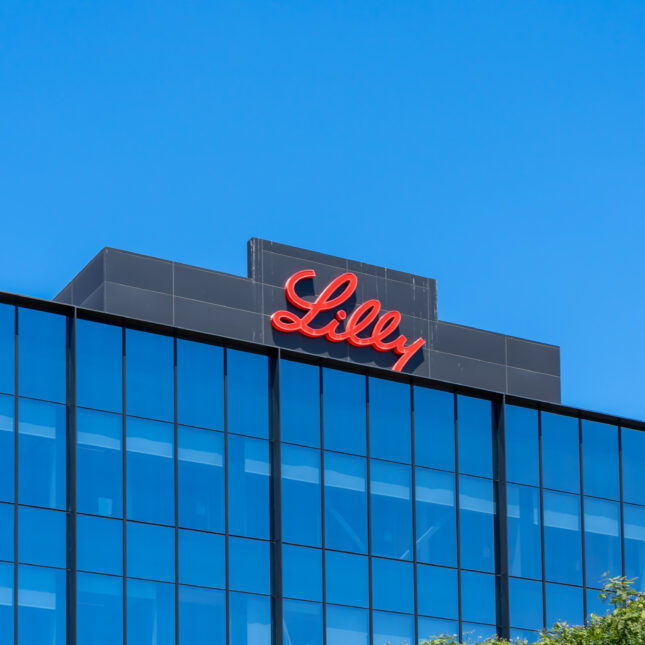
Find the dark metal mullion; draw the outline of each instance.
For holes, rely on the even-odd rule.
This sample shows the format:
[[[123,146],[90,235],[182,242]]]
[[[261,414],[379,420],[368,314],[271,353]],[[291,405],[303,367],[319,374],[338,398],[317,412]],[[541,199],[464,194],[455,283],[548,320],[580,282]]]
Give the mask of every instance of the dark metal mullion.
[[[321,508],[321,540],[322,550],[321,555],[322,577],[322,644],[326,645],[326,613],[326,554],[325,523],[325,504],[324,487],[325,483],[324,472],[324,402],[323,379],[323,369],[321,365],[319,368],[319,389],[320,435],[320,486]]]
[[[459,493],[460,489],[459,474],[459,453],[458,430],[458,405],[457,394],[453,392],[453,413],[454,419],[453,423],[454,437],[455,467],[455,503],[457,562],[457,572],[458,610],[458,628],[459,640],[462,641],[462,595],[461,572],[461,555],[460,532],[460,502]]]
[[[620,507],[620,524],[619,529],[620,533],[621,553],[621,574],[624,578],[626,575],[625,551],[624,530],[624,505],[623,482],[622,445],[622,432],[623,428],[619,425],[618,430],[619,467],[619,481]]]
[[[538,411],[538,441],[539,475],[539,498],[540,520],[540,548],[541,556],[542,586],[542,599],[543,605],[542,609],[543,619],[543,627],[547,628],[546,601],[546,570],[545,553],[544,530],[544,498],[543,475],[542,435],[542,410]]]
[[[584,622],[587,622],[586,575],[586,555],[585,524],[584,485],[583,449],[582,421],[578,416],[579,444],[580,478],[580,490],[581,528],[581,544],[582,566],[582,579],[583,601],[583,614]]]
[[[13,581],[14,585],[13,602],[14,634],[14,644],[18,645],[18,591],[19,587],[18,574],[18,518],[19,484],[19,431],[18,427],[19,419],[19,407],[18,403],[19,385],[19,318],[18,313],[19,309],[15,305],[14,310],[14,413],[14,558]]]
[[[282,511],[281,488],[281,439],[280,416],[280,348],[277,352],[269,361],[269,369],[270,423],[270,446],[271,450],[270,469],[272,483],[271,488],[271,534],[273,551],[272,584],[273,645],[283,645],[282,568]]]
[[[174,561],[175,575],[174,594],[175,604],[174,608],[175,614],[175,643],[179,644],[179,631],[180,627],[179,622],[179,536],[178,479],[178,417],[177,404],[178,400],[177,389],[177,339],[175,335],[173,338],[173,458],[174,492]]]
[[[228,484],[229,467],[228,460],[228,445],[229,441],[228,430],[228,348],[223,349],[223,399],[224,421],[224,513],[225,525],[224,529],[225,537],[224,543],[225,551],[225,645],[230,641],[230,619],[229,562],[229,507]]]
[[[74,315],[67,318],[66,325],[66,382],[66,415],[67,419],[66,440],[66,452],[67,470],[66,474],[67,492],[67,511],[66,515],[67,535],[67,608],[66,616],[67,624],[67,645],[75,645],[76,641],[76,535],[76,368],[76,309]]]
[[[414,642],[418,644],[418,593],[417,570],[418,566],[417,561],[417,537],[416,514],[416,469],[415,446],[415,423],[414,388],[410,382],[410,407],[411,413],[410,418],[411,422],[410,426],[411,464],[411,492],[412,514],[413,560],[412,564],[413,568],[414,611]]]
[[[372,548],[371,495],[371,460],[370,437],[370,409],[369,404],[370,400],[369,383],[369,378],[366,373],[365,378],[365,402],[366,436],[366,467],[367,513],[368,569],[368,643],[373,643],[373,610],[372,573]]]
[[[127,534],[126,536],[127,524],[126,520],[127,514],[127,481],[126,474],[127,470],[126,453],[126,437],[127,433],[126,422],[126,329],[122,326],[122,437],[122,537],[123,565],[122,579],[123,589],[123,597],[122,601],[123,605],[123,644],[127,645]]]

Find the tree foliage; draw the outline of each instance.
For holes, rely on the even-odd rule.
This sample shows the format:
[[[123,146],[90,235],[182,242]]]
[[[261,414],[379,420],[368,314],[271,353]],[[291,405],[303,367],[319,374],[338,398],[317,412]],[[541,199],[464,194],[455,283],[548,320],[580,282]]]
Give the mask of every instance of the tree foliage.
[[[602,616],[592,615],[586,626],[572,626],[565,623],[557,623],[549,630],[544,630],[535,642],[541,645],[645,645],[645,594],[635,591],[633,587],[634,580],[617,577],[607,580],[600,595],[601,599],[609,605],[607,614]],[[459,641],[453,636],[441,636],[425,642],[421,645],[458,645]],[[478,645],[509,645],[509,641],[494,638],[478,641]],[[527,643],[522,640],[515,640],[514,644]]]

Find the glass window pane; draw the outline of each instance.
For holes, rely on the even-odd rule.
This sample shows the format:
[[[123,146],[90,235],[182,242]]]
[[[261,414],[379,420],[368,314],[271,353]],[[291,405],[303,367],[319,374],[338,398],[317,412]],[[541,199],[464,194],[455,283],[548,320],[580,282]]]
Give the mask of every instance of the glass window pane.
[[[415,477],[416,497],[417,560],[421,562],[451,566],[457,566],[455,487],[455,474],[417,468]]]
[[[126,363],[126,410],[129,415],[172,421],[174,417],[174,353],[172,337],[130,329],[126,329],[125,343]]]
[[[263,438],[268,438],[269,399],[268,379],[269,375],[268,360],[266,356],[237,350],[227,349],[227,390],[228,404],[227,415],[228,431],[235,433]]]
[[[531,487],[508,484],[507,489],[507,505],[509,573],[514,576],[537,579],[542,577],[541,546],[541,530],[539,490]]]
[[[178,422],[185,425],[224,430],[224,351],[221,347],[185,340],[177,339],[177,414]]]
[[[322,604],[316,603],[285,599],[283,602],[283,620],[284,626],[283,645],[322,645],[323,641],[322,610]]]
[[[525,641],[528,643],[537,643],[540,638],[540,633],[534,631],[518,629],[513,629],[513,627],[510,631],[511,641],[516,640]]]
[[[219,535],[196,531],[179,530],[178,539],[179,583],[208,587],[225,588],[225,539],[224,535]]]
[[[127,642],[139,645],[173,645],[175,641],[175,610],[174,585],[167,583],[128,579],[127,584]]]
[[[282,441],[315,447],[320,447],[320,370],[318,366],[285,360],[280,361],[280,413],[281,435]]]
[[[461,571],[461,578],[462,608],[462,619],[468,621],[487,623],[494,623],[496,620],[496,607],[495,576],[491,575],[466,571]]]
[[[466,643],[477,643],[485,639],[494,638],[496,635],[496,627],[492,625],[485,625],[465,622],[462,624],[463,642]]]
[[[600,588],[604,583],[603,576],[612,577],[622,575],[622,565],[620,527],[620,505],[614,502],[585,498],[584,503],[585,560],[586,572],[586,586]]]
[[[225,591],[195,588],[181,585],[179,589],[179,645],[212,645],[226,642],[226,612]]]
[[[77,569],[85,571],[117,575],[123,575],[123,524],[121,520],[81,515],[76,516],[77,546]]]
[[[645,454],[645,432],[626,428],[622,428],[621,431],[622,451],[621,449],[622,459],[623,495],[624,501],[638,504],[645,505],[645,468],[643,468],[643,457]]]
[[[579,436],[578,419],[551,413],[541,412],[543,487],[575,493],[580,492],[579,451]]]
[[[452,637],[456,640],[458,639],[459,629],[458,622],[441,619],[432,618],[428,618],[420,616],[418,619],[418,625],[419,645],[423,645],[424,641],[429,640],[443,636],[446,637]]]
[[[173,453],[174,447],[173,426],[167,423],[138,419],[126,418],[126,450],[127,514],[128,518],[142,521],[174,524],[174,464]]]
[[[20,566],[18,574],[18,645],[58,645],[65,642],[66,634],[66,572],[62,570],[31,566]]]
[[[418,612],[425,615],[455,619],[459,618],[458,601],[458,573],[456,569],[430,566],[417,565],[417,580]]]
[[[494,554],[494,514],[493,485],[491,481],[464,476],[459,476],[460,532],[461,566],[465,568],[491,572],[495,571]]]
[[[538,630],[543,628],[543,613],[542,582],[509,578],[510,626],[528,629]]]
[[[506,450],[506,473],[507,481],[535,486],[539,486],[539,455],[538,432],[538,415],[537,410],[509,405],[505,408]]]
[[[367,607],[369,606],[369,566],[368,557],[331,551],[327,551],[325,555],[326,583],[326,600],[330,603]]]
[[[489,478],[493,476],[492,463],[493,442],[492,435],[492,406],[489,400],[457,395],[458,442],[458,450],[459,472]]]
[[[14,505],[1,503],[0,506],[0,560],[13,561],[14,557]]]
[[[76,405],[120,413],[123,407],[122,379],[123,365],[122,338],[123,332],[121,327],[80,319],[76,319]]]
[[[327,368],[323,368],[323,407],[324,447],[329,450],[366,455],[366,379],[364,375]]]
[[[407,645],[414,642],[414,620],[412,616],[375,611],[373,613],[373,645]]]
[[[282,545],[282,580],[284,597],[322,602],[322,552],[318,549],[288,545]]]
[[[229,537],[229,586],[231,590],[270,594],[270,543],[266,541]]]
[[[369,382],[369,417],[370,451],[371,457],[409,463],[411,462],[411,401],[410,386],[403,383],[370,377]]]
[[[225,480],[224,457],[224,434],[199,428],[178,427],[178,521],[181,526],[215,532],[224,532],[225,516]]]
[[[174,582],[175,576],[175,532],[173,528],[131,522],[127,522],[126,529],[127,547],[127,576],[167,582]]]
[[[14,477],[15,440],[14,419],[15,400],[13,396],[0,395],[0,501],[6,501],[10,502],[14,501],[14,488],[15,484]]]
[[[454,410],[454,393],[422,387],[414,387],[414,419],[415,461],[417,465],[451,471],[455,471]]]
[[[115,645],[123,641],[123,584],[122,579],[110,576],[86,573],[78,573],[77,578],[77,645]]]
[[[271,605],[269,597],[238,593],[229,593],[230,603],[229,611],[230,631],[230,645],[271,645]]]
[[[369,615],[367,610],[350,607],[343,607],[328,605],[326,611],[326,645],[368,645],[369,637]]]
[[[587,616],[594,614],[598,616],[603,616],[609,613],[613,610],[612,606],[599,598],[599,591],[595,589],[586,589],[586,604]]]
[[[13,607],[14,601],[14,572],[13,565],[5,562],[0,563],[0,633],[3,633],[9,643],[13,643],[14,635],[14,611]]]
[[[625,552],[625,575],[629,578],[637,578],[635,586],[638,590],[645,590],[645,508],[631,506],[626,504],[624,507],[624,530]]]
[[[324,453],[325,509],[325,543],[328,548],[367,553],[367,495],[366,462],[364,458],[328,453]]]
[[[18,560],[23,563],[62,568],[66,567],[66,514],[58,511],[26,507],[18,507]],[[47,539],[42,538],[47,535]]]
[[[619,496],[618,432],[617,427],[606,424],[584,420],[582,420],[583,476],[584,494],[618,500]]]
[[[79,512],[115,517],[121,517],[123,501],[122,479],[123,459],[122,452],[123,416],[81,409],[77,410],[77,508]]]
[[[19,393],[24,396],[64,403],[66,399],[66,316],[24,308],[19,308],[19,368],[18,372],[19,382]]]
[[[62,509],[66,508],[66,413],[65,406],[30,400],[19,400],[19,502],[30,505]]]
[[[0,392],[12,394],[15,392],[15,363],[15,307],[4,303],[0,303]]]
[[[374,608],[387,611],[414,612],[414,598],[413,563],[377,558],[372,558],[372,602]]]
[[[228,442],[228,489],[229,533],[237,535],[244,535],[250,537],[269,538],[269,466],[268,441],[229,435]]]
[[[411,493],[411,467],[372,460],[370,468],[371,522],[372,554],[401,559],[412,559],[412,516]]]
[[[299,447],[282,444],[281,449],[282,473],[282,539],[286,542],[316,546],[321,546],[321,502],[320,479],[320,462],[321,454],[319,450]]]
[[[569,494],[544,491],[544,535],[545,569],[546,580],[575,584],[581,584],[582,576],[580,498]]]
[[[549,629],[557,622],[566,622],[572,625],[582,625],[584,616],[582,588],[546,583],[546,605],[547,625]]]

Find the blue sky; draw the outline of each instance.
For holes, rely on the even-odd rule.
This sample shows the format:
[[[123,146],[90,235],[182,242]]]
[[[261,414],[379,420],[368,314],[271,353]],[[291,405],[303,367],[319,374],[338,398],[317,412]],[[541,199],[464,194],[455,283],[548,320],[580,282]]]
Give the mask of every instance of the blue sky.
[[[443,2],[433,1],[219,2],[40,2],[8,0],[0,4],[0,289],[50,299],[103,246],[112,246],[234,273],[246,272],[245,241],[254,235],[437,278],[440,319],[562,345],[563,402],[645,420],[644,258],[645,219],[645,3],[640,1]]]

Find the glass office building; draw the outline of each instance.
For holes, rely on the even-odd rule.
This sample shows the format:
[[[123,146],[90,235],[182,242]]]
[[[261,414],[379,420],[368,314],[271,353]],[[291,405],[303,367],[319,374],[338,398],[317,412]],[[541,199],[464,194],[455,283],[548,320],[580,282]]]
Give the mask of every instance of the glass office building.
[[[494,634],[535,638],[536,631],[560,619],[581,624],[590,613],[604,611],[597,595],[605,575],[645,576],[645,435],[642,424],[566,408],[560,405],[274,346],[156,325],[95,309],[4,295],[0,312],[0,635],[14,645],[207,645],[393,645],[412,644],[441,633],[458,634],[466,641]]]

